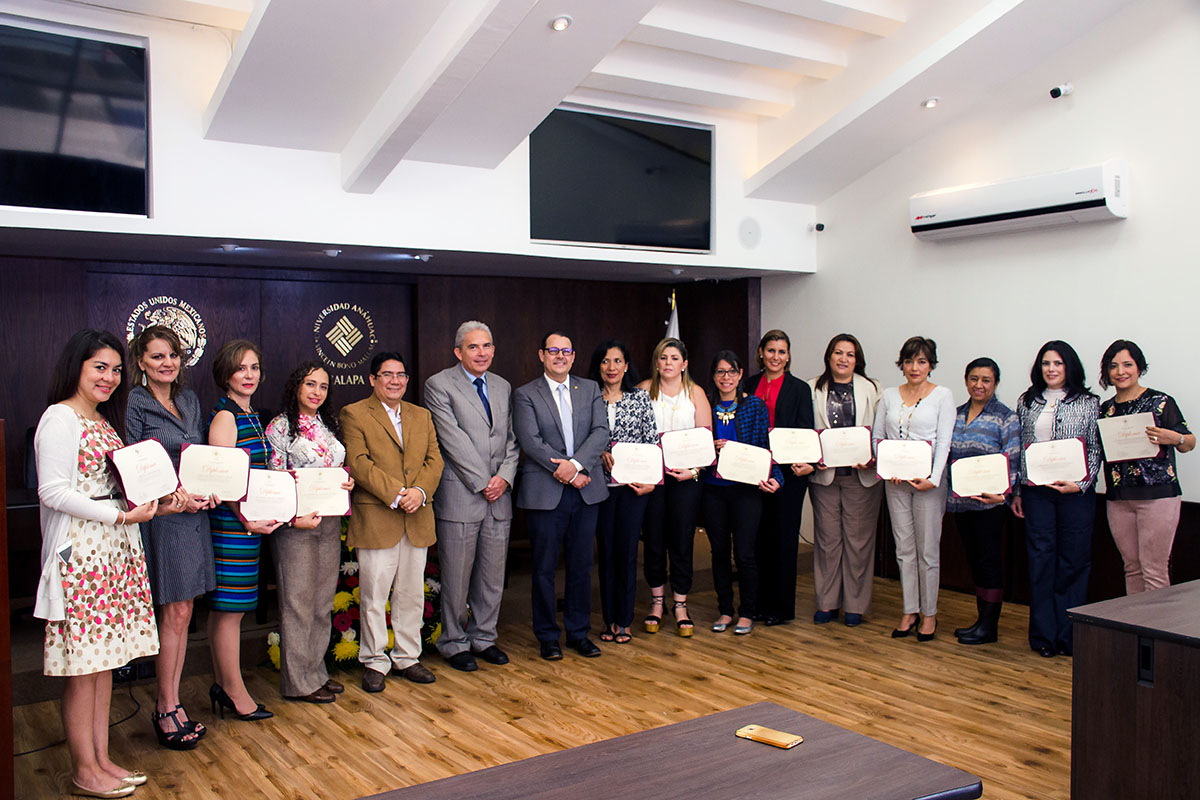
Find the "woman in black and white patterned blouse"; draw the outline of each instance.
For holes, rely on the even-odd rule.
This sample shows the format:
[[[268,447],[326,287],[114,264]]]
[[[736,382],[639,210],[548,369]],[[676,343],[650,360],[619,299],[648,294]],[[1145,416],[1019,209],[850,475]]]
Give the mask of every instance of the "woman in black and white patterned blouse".
[[[638,542],[649,494],[655,487],[648,484],[616,485],[609,476],[610,495],[600,506],[597,527],[599,573],[604,627],[599,638],[604,642],[629,643],[636,594]],[[647,391],[636,388],[637,374],[629,359],[629,351],[624,343],[616,339],[603,342],[593,351],[588,376],[601,386],[606,407],[612,443],[622,442],[654,444],[658,441],[655,418]],[[611,444],[602,457],[606,472],[612,468]]]
[[[1110,530],[1123,559],[1127,595],[1170,585],[1168,563],[1181,511],[1181,491],[1175,465],[1175,452],[1186,453],[1195,447],[1196,441],[1174,399],[1165,393],[1140,385],[1139,378],[1148,370],[1145,356],[1137,344],[1127,340],[1116,340],[1107,348],[1101,362],[1100,383],[1104,388],[1115,387],[1116,394],[1100,406],[1100,418],[1142,413],[1152,413],[1153,424],[1145,428],[1149,443],[1159,446],[1158,454],[1153,457],[1106,463],[1106,508]]]

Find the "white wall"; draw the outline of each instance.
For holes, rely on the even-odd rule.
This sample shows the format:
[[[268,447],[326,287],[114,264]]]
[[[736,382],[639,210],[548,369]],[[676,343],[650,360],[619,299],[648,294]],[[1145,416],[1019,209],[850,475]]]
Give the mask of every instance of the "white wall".
[[[936,339],[941,362],[932,379],[953,388],[958,402],[966,402],[961,370],[970,359],[985,354],[998,360],[1004,377],[998,394],[1010,407],[1028,384],[1031,364],[1042,342],[1061,338],[1077,348],[1094,389],[1104,348],[1117,337],[1139,342],[1152,366],[1142,383],[1172,393],[1186,414],[1200,415],[1200,372],[1197,368],[1198,305],[1197,230],[1200,226],[1200,95],[1193,82],[1200,69],[1200,5],[1191,0],[1146,0],[1133,4],[1052,58],[1031,67],[1002,92],[983,100],[972,112],[879,166],[819,206],[817,218],[829,226],[819,239],[817,275],[764,279],[762,325],[790,331],[797,374],[816,374],[829,337],[846,330],[861,338],[871,375],[892,386],[902,379],[893,364],[902,341],[916,333]],[[1130,218],[1124,221],[936,243],[918,241],[907,228],[907,198],[917,192],[979,181],[1003,179],[1103,161],[1122,156],[1130,162]],[[1200,456],[1183,456],[1180,470],[1186,498],[1200,499]],[[1074,82],[1076,94],[1056,101],[1047,97],[1049,88],[1065,81]]]
[[[143,37],[149,40],[151,73],[152,217],[148,219],[0,207],[0,226],[292,241],[437,250],[444,249],[619,261],[633,260],[684,266],[743,267],[807,272],[815,267],[815,245],[807,233],[813,207],[744,198],[743,182],[755,158],[754,128],[746,122],[727,118],[716,125],[713,250],[708,256],[531,244],[529,240],[527,147],[520,147],[494,171],[403,161],[376,193],[364,195],[342,192],[339,155],[203,140],[201,118],[230,56],[230,43],[217,30],[44,0],[7,0],[5,12]],[[747,217],[759,221],[761,240],[748,249],[739,241],[738,226]]]

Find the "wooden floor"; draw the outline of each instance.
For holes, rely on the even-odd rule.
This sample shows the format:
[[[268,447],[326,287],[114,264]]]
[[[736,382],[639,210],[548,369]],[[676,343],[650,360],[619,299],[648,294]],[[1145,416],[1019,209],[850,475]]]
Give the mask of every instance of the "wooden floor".
[[[468,674],[451,670],[436,654],[423,660],[437,675],[437,682],[426,687],[391,678],[384,693],[370,696],[358,688],[358,670],[343,676],[348,691],[333,706],[313,706],[279,700],[276,673],[268,666],[247,671],[250,690],[278,715],[264,724],[215,719],[207,707],[208,677],[185,678],[183,702],[211,731],[196,751],[175,753],[156,746],[149,719],[152,686],[133,689],[142,712],[112,730],[112,754],[117,762],[149,772],[152,780],[135,794],[139,798],[354,798],[680,721],[766,699],[982,777],[986,799],[1069,797],[1071,660],[1040,658],[1025,645],[1026,607],[1006,606],[999,645],[958,646],[950,631],[974,618],[974,598],[950,592],[942,595],[939,638],[930,643],[890,639],[889,632],[899,618],[899,583],[877,578],[873,616],[858,628],[811,624],[811,574],[801,577],[799,619],[787,626],[757,628],[747,637],[711,633],[700,625],[690,641],[677,637],[666,624],[659,635],[636,634],[631,645],[604,644],[601,658],[586,660],[569,651],[561,663],[539,660],[519,587],[507,596],[500,635],[513,663]],[[15,759],[16,797],[51,798],[69,787],[67,751],[60,746]],[[17,707],[14,717],[18,752],[62,737],[56,701]],[[692,594],[693,615],[701,623],[716,618],[712,589]],[[134,706],[123,689],[113,699],[113,720],[125,716]],[[705,769],[680,752],[676,760],[694,771]],[[613,781],[637,780],[614,766]],[[514,579],[528,596],[528,577]]]

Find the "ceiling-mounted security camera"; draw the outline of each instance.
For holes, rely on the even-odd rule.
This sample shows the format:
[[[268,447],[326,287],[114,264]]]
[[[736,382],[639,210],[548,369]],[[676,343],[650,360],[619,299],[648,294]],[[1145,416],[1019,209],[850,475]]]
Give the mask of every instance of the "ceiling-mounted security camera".
[[[1073,93],[1074,89],[1073,85],[1070,83],[1066,83],[1053,87],[1049,92],[1051,98],[1056,99]]]
[[[808,230],[811,232],[820,232],[824,231],[826,226],[822,223],[816,223],[808,225]]]

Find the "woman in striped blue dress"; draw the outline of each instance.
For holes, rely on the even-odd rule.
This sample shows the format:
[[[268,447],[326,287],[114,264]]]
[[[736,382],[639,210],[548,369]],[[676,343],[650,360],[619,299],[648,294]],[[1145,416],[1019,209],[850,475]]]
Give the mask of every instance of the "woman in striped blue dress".
[[[222,719],[227,708],[240,719],[250,721],[269,718],[274,715],[252,699],[244,684],[240,669],[240,644],[241,622],[245,612],[256,609],[261,536],[271,533],[283,523],[271,520],[240,521],[236,503],[227,503],[210,510],[217,588],[210,596],[209,635],[215,681],[209,691],[214,713],[220,705]],[[213,367],[214,381],[226,393],[215,406],[211,420],[208,441],[212,445],[244,448],[250,452],[251,469],[267,469],[270,451],[262,424],[249,403],[261,380],[261,350],[248,340],[233,340],[224,344],[215,357]]]

